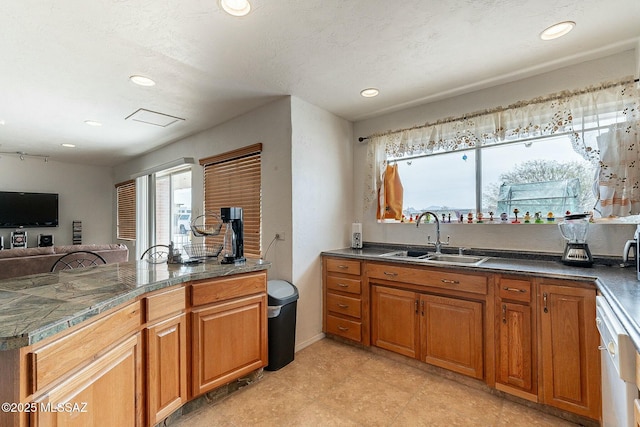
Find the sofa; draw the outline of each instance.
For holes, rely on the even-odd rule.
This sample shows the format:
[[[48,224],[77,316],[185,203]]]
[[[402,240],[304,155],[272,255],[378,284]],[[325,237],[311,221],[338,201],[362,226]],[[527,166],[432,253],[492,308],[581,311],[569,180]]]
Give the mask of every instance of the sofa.
[[[129,253],[127,246],[123,244],[94,244],[90,245],[73,245],[25,248],[17,248],[4,250],[0,250],[0,279],[5,279],[33,274],[50,272],[52,267],[57,260],[67,253],[75,251],[91,251],[97,253],[103,257],[107,263],[111,263],[124,262],[128,261]]]

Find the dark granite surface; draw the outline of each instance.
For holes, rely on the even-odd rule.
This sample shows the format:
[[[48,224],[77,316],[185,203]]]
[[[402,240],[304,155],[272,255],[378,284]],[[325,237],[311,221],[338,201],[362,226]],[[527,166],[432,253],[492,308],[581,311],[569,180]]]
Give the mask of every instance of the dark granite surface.
[[[218,277],[267,269],[270,263],[261,264],[255,260],[248,260],[244,265],[222,265],[216,261],[190,265],[174,264],[154,264],[144,261],[110,264],[100,266],[0,280],[0,351],[26,346],[34,343],[148,292],[193,280]]]
[[[362,249],[353,249],[349,248],[326,251],[321,254],[349,258],[400,263],[415,265],[427,265],[439,267],[478,272],[509,273],[533,276],[593,282],[607,300],[634,342],[636,348],[640,353],[640,282],[634,268],[621,268],[619,264],[621,260],[613,258],[597,259],[593,266],[589,268],[566,266],[560,262],[560,256],[549,254],[522,253],[493,251],[467,250],[464,254],[485,255],[491,255],[489,259],[478,267],[446,266],[439,264],[426,263],[419,260],[381,257],[380,255],[401,248],[397,246],[374,245],[367,245]]]

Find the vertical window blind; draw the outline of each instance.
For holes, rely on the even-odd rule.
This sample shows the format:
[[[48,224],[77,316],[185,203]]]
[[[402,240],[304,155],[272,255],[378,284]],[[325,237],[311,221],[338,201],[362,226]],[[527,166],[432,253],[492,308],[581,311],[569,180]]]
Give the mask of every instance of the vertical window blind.
[[[211,157],[200,159],[199,163],[204,166],[204,205],[205,217],[210,213],[219,215],[221,207],[239,207],[243,208],[244,232],[244,255],[248,257],[259,258],[261,254],[261,194],[261,158],[262,144],[257,144]],[[222,243],[223,238],[222,234],[207,238],[210,243]]]
[[[136,240],[136,187],[135,180],[129,180],[115,185],[117,196],[117,238],[127,240]]]

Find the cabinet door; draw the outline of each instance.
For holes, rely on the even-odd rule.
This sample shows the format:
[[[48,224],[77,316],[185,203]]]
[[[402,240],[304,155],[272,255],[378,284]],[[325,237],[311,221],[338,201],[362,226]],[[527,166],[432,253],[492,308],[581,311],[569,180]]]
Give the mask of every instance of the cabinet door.
[[[52,426],[59,427],[76,426],[80,427],[101,426],[133,426],[142,424],[142,408],[137,407],[142,400],[141,391],[141,341],[139,333],[121,343],[86,367],[49,390],[35,401],[38,405],[38,412],[33,413],[32,425],[41,427]]]
[[[600,385],[600,355],[598,350],[599,340],[595,322],[595,290],[575,287],[541,284],[539,288],[539,297],[541,336],[540,346],[542,355],[542,382],[544,403],[598,420],[601,412]]]
[[[373,345],[411,357],[418,358],[419,344],[419,331],[417,319],[419,297],[415,292],[374,285],[372,289],[372,337]]]
[[[267,341],[267,296],[262,294],[207,306],[192,311],[192,391],[194,397],[212,389],[230,382],[244,375],[267,365],[268,354]]]
[[[422,345],[422,361],[480,379],[484,378],[483,363],[483,314],[482,303],[424,294],[420,299],[420,333]]]
[[[497,359],[498,365],[496,382],[514,387],[527,393],[538,394],[534,388],[535,384],[533,372],[533,350],[532,319],[532,308],[527,304],[519,304],[501,301],[498,307],[499,318],[498,349]]]
[[[153,426],[169,415],[187,400],[187,352],[186,329],[186,314],[181,314],[147,328],[147,387],[148,425]]]

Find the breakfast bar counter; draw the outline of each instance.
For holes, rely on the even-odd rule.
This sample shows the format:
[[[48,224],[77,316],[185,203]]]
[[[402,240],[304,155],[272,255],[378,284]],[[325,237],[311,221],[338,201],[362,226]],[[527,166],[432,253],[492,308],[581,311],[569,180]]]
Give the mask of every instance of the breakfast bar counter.
[[[221,277],[269,269],[270,263],[261,264],[255,260],[249,260],[241,265],[223,265],[216,261],[190,265],[161,263],[156,264],[143,261],[109,264],[96,267],[61,271],[57,273],[38,274],[10,279],[0,280],[0,351],[18,348],[31,345],[149,292],[191,281],[203,279]]]

